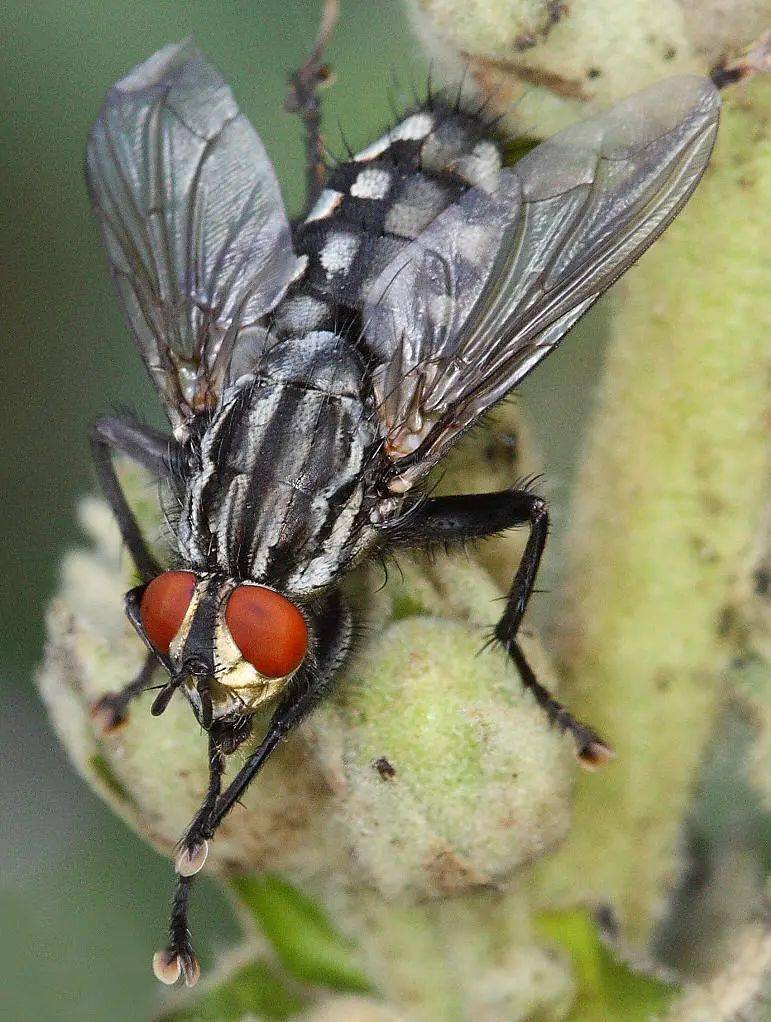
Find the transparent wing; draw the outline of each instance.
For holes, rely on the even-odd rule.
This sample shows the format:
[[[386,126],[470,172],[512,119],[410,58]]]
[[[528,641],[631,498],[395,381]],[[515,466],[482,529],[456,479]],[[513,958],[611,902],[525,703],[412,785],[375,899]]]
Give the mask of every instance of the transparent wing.
[[[549,352],[596,299],[641,255],[683,207],[706,167],[717,130],[720,99],[709,79],[683,77],[667,80],[630,97],[607,112],[557,134],[503,173],[493,194],[474,189],[444,212],[384,270],[367,295],[365,318],[367,341],[380,363],[374,378],[387,452],[394,463],[391,489],[405,489],[432,468],[452,440],[516,385]]]
[[[290,230],[274,171],[259,137],[239,109],[221,75],[188,43],[166,46],[112,87],[88,140],[86,159],[87,181],[114,279],[134,338],[174,426],[215,402],[241,328],[255,322],[276,304],[298,267],[291,245]]]

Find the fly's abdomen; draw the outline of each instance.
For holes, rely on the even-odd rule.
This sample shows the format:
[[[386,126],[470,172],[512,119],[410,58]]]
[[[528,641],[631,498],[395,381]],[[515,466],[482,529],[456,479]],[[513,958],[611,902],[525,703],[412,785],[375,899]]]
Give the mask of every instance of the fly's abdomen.
[[[241,378],[199,442],[199,468],[187,489],[179,534],[183,554],[210,570],[262,582],[300,596],[327,585],[358,553],[367,538],[364,482],[375,442],[375,429],[360,395],[362,385],[356,356],[341,337],[320,331],[273,347],[260,361],[252,374]]]
[[[305,222],[295,230],[296,250],[308,258],[306,271],[276,311],[276,329],[292,336],[332,323],[348,310],[359,311],[366,287],[399,252],[472,185],[485,190],[495,189],[501,165],[500,152],[488,126],[480,119],[435,99],[413,111],[386,134],[331,172],[326,187]]]

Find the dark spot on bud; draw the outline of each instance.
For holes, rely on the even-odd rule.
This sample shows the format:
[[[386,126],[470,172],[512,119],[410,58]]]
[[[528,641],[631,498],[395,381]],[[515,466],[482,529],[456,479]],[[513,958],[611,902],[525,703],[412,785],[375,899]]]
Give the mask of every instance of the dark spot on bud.
[[[597,79],[601,76],[601,70],[593,67],[587,71],[587,78],[592,80]]]
[[[673,672],[665,668],[661,668],[654,674],[654,683],[657,690],[661,692],[665,692],[669,690],[674,679]]]
[[[396,775],[396,770],[386,757],[382,756],[375,760],[372,764],[379,774],[382,780],[389,781],[393,779]]]
[[[738,624],[736,611],[734,607],[727,605],[721,609],[717,617],[716,628],[716,632],[719,637],[723,638],[729,635],[734,631]]]
[[[674,59],[677,55],[677,51],[675,47],[671,46],[664,51],[663,58],[666,61],[670,61]]]
[[[547,11],[549,22],[549,28],[558,23],[564,17],[568,15],[569,11],[569,7],[565,0],[548,0],[547,7]]]

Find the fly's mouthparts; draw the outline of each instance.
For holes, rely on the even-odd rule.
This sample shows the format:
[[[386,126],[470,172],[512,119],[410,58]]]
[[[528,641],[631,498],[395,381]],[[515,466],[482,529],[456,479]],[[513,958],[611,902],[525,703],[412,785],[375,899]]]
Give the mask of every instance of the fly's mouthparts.
[[[212,725],[213,717],[213,708],[212,697],[209,682],[209,676],[197,678],[196,686],[200,699],[200,722],[203,728],[208,731]]]

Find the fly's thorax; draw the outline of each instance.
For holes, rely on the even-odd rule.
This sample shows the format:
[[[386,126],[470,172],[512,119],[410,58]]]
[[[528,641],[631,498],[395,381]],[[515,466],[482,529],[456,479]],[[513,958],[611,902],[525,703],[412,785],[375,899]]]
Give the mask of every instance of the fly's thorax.
[[[378,433],[359,358],[346,338],[321,330],[300,338],[266,339],[249,373],[245,373],[226,391],[220,408],[197,441],[181,500],[178,539],[182,559],[202,570],[258,580],[305,598],[324,589],[352,564],[372,539],[368,532],[368,477],[377,448]]]

